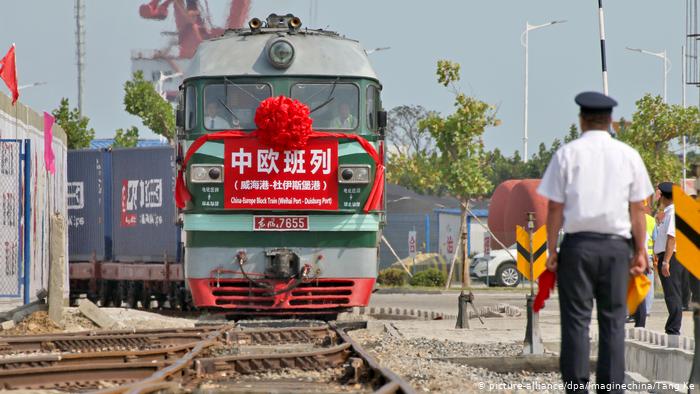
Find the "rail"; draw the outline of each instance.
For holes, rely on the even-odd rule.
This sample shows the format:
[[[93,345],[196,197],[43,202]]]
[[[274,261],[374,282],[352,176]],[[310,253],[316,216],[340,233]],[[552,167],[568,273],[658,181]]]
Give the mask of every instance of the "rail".
[[[222,382],[251,375],[286,370],[317,371],[330,370],[343,371],[342,383],[359,384],[378,393],[415,393],[411,386],[395,374],[382,366],[346,333],[346,328],[332,323],[318,326],[264,327],[250,327],[227,325],[201,327],[188,329],[90,332],[19,337],[0,337],[0,342],[9,353],[0,357],[0,389],[21,389],[96,390],[102,394],[177,392],[183,389],[192,389],[202,382]],[[24,355],[26,351],[40,352],[36,354]]]

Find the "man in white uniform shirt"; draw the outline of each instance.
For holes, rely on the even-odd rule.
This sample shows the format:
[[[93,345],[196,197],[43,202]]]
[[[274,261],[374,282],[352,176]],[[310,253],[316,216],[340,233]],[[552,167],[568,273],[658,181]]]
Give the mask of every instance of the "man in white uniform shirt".
[[[654,191],[641,158],[633,148],[611,137],[608,131],[612,118],[612,108],[617,105],[616,100],[596,92],[587,92],[577,95],[575,101],[580,107],[581,137],[560,148],[552,157],[538,189],[539,194],[549,199],[547,220],[548,270],[557,271],[561,319],[561,343],[560,368],[567,392],[588,392],[590,354],[589,331],[593,301],[596,300],[599,331],[599,349],[596,375],[598,384],[611,384],[612,392],[622,392],[620,384],[624,383],[624,326],[627,313],[626,294],[629,275],[642,275],[647,267],[646,230],[643,202]],[[557,253],[557,235],[562,226],[566,234]]]
[[[658,271],[664,294],[664,298],[669,315],[665,325],[665,333],[671,335],[680,335],[682,316],[682,280],[686,270],[676,259],[675,254],[676,249],[675,236],[675,212],[672,197],[672,182],[663,182],[657,186],[661,193],[660,201],[663,208],[663,220],[658,226],[658,232],[654,247],[654,252],[658,258]]]

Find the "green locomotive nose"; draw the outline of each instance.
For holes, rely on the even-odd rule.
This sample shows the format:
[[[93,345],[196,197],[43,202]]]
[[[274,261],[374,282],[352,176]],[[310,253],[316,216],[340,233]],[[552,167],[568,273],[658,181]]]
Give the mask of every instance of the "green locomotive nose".
[[[182,205],[185,240],[185,274],[197,308],[225,308],[241,314],[301,314],[322,313],[332,315],[350,307],[367,305],[377,273],[377,252],[383,224],[383,130],[386,118],[381,108],[380,83],[359,43],[329,31],[301,29],[302,21],[294,15],[270,15],[264,22],[254,17],[245,29],[228,31],[221,37],[201,44],[184,79],[178,110],[178,144],[181,151],[182,177],[176,195],[189,197]],[[312,128],[307,134],[282,131],[264,136],[260,126],[290,121],[278,114],[297,106],[308,108]],[[277,115],[258,113],[259,106],[281,103]],[[295,146],[290,150],[279,146]]]

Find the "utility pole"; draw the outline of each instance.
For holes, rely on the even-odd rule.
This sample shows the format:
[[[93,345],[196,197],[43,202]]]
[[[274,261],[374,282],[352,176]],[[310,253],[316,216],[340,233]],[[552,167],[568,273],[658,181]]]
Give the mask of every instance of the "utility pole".
[[[700,87],[700,76],[698,72],[698,46],[697,41],[700,36],[700,31],[698,28],[698,23],[697,0],[686,0],[686,41],[683,50],[683,107],[685,107],[685,89],[686,85],[694,85]],[[688,384],[693,384],[696,389],[688,392],[696,392],[699,384],[700,386],[700,346],[695,345],[694,354]],[[700,304],[694,302],[692,306],[693,312],[694,334],[695,344],[700,343]],[[686,146],[686,139],[683,135],[683,146],[684,150],[683,159],[683,189],[685,192],[686,162],[685,152]]]
[[[85,64],[84,60],[85,56],[85,28],[84,24],[85,10],[85,5],[84,0],[75,0],[76,37],[76,58],[78,82],[78,110],[81,115],[83,114],[83,105],[84,99],[83,95],[84,91],[84,68]]]
[[[687,141],[685,133],[682,137],[682,166],[683,164],[682,173],[682,185],[684,192],[686,189],[686,182],[687,174],[686,170],[687,162]],[[685,46],[682,46],[682,86],[682,107],[686,108],[686,48]]]

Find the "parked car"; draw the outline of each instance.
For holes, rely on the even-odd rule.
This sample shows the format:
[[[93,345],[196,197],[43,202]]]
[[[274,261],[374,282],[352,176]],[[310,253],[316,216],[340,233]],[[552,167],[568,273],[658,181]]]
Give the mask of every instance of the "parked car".
[[[471,277],[493,286],[514,287],[521,283],[522,277],[517,269],[515,259],[518,253],[514,244],[512,247],[507,250],[503,249],[490,251],[489,256],[485,256],[483,252],[474,256],[470,265]]]

